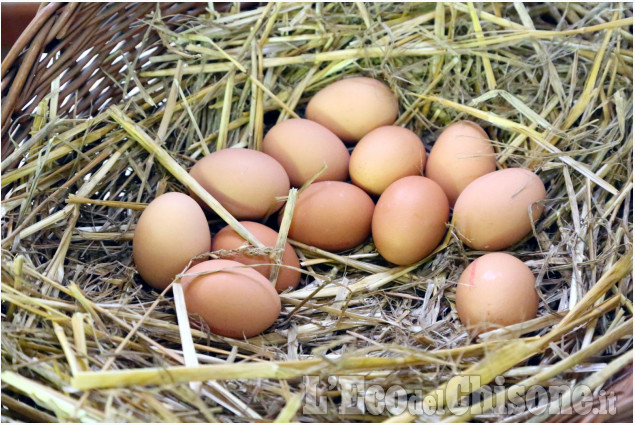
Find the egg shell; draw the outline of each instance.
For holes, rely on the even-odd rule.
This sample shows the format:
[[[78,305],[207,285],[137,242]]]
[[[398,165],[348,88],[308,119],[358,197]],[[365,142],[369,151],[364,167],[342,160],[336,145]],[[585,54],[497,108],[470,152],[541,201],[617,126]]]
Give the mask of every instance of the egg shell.
[[[348,167],[350,155],[344,143],[332,132],[325,127],[315,122],[304,119],[289,119],[277,124],[268,131],[263,141],[263,151],[278,161],[285,169],[289,177],[292,186],[300,187],[322,169],[326,163],[327,169],[314,181],[345,181],[348,177]]]
[[[199,315],[209,327],[211,331],[219,335],[239,339],[252,337],[261,333],[272,325],[279,316],[281,309],[281,303],[277,293],[269,281],[259,273],[235,261],[227,260],[211,260],[197,264],[188,270],[187,274],[214,272],[197,276],[184,276],[181,280],[183,287],[186,306],[189,313]]]
[[[289,237],[300,242],[330,251],[339,251],[353,248],[365,241],[370,236],[374,204],[371,198],[361,189],[351,184],[342,182],[327,181],[310,184],[297,198],[289,232]]]
[[[212,251],[225,250],[235,250],[249,244],[229,226],[226,226],[215,235],[212,241]],[[241,224],[257,239],[267,247],[275,247],[277,243],[278,233],[272,229],[259,223],[247,221],[242,221]],[[299,271],[281,266],[276,283],[276,288],[279,293],[289,288],[295,288],[299,283],[301,276]],[[222,257],[228,259],[244,264],[271,264],[272,260],[267,254],[257,255],[249,255],[246,253],[238,253]],[[292,267],[296,269],[300,269],[300,262],[295,252],[287,241],[282,258],[282,265]],[[265,265],[252,268],[269,280],[271,270],[271,266]]]
[[[417,135],[409,129],[396,126],[384,126],[373,130],[364,136],[355,147],[352,153],[349,168],[351,179],[354,184],[374,195],[379,195],[392,183],[406,176],[422,176],[426,161],[426,152],[423,144]]]
[[[462,241],[471,248],[478,250],[494,251],[508,248],[517,243],[532,230],[532,225],[540,216],[544,208],[541,202],[546,198],[546,191],[544,185],[538,176],[529,170],[518,168],[509,168],[490,173],[476,179],[465,188],[457,200],[453,212],[455,230]]]
[[[459,121],[446,127],[434,144],[430,152],[426,166],[425,175],[439,184],[443,189],[452,207],[460,194],[474,179],[496,170],[496,162],[494,148],[488,139],[488,135],[478,124],[468,121]]]
[[[173,192],[168,192],[154,199],[144,210],[136,226],[133,239],[133,257],[136,268],[145,282],[159,290],[165,289],[173,280],[175,276],[183,271],[193,257],[209,252],[211,239],[209,227],[204,213],[200,206],[190,197],[184,194]]]
[[[275,159],[261,152],[247,149],[231,148],[214,152],[204,157],[195,164],[190,171],[190,175],[237,219],[257,219],[265,217],[277,211],[283,205],[283,201],[277,201],[276,197],[287,196],[290,188],[290,182],[285,170]],[[202,205],[207,209],[207,205],[198,200]],[[199,199],[193,194],[194,199]]]
[[[372,221],[372,230],[373,240],[378,251],[386,260],[398,265],[406,265],[414,263],[426,257],[439,245],[446,231],[446,223],[449,218],[449,207],[447,199],[442,189],[433,180],[420,176],[409,176],[392,183],[383,193],[377,202]]]
[[[372,130],[378,127],[393,124],[397,117],[399,110],[397,98],[387,85],[380,81],[365,77],[354,77],[337,81],[320,90],[310,101],[306,109],[306,118],[319,123],[329,129],[345,142],[356,142]]]
[[[520,323],[535,318],[538,310],[539,298],[535,288],[535,277],[529,268],[520,260],[508,254],[496,252],[484,255],[473,261],[464,271],[460,277],[456,292],[456,307],[461,322],[470,329],[479,332],[484,332],[499,327]]]

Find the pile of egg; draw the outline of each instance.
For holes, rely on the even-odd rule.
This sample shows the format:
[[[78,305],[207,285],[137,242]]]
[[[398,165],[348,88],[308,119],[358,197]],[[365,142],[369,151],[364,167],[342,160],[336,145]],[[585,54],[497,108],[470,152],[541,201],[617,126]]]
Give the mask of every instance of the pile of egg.
[[[354,249],[371,237],[379,255],[395,265],[410,265],[427,257],[439,246],[449,226],[451,209],[454,221],[451,230],[472,250],[501,251],[523,240],[542,212],[546,192],[542,180],[531,171],[518,168],[496,169],[495,151],[485,131],[476,123],[461,120],[448,126],[437,139],[428,155],[418,135],[395,124],[399,108],[395,95],[385,84],[372,78],[358,77],[336,81],[319,92],[308,102],[305,119],[288,119],[273,126],[263,138],[263,152],[237,148],[224,149],[203,157],[189,170],[192,177],[233,215],[264,247],[275,247],[278,233],[260,222],[278,212],[278,224],[282,216],[283,199],[292,187],[300,187],[319,174],[318,178],[298,194],[289,230],[290,239],[325,250],[336,252]],[[251,254],[247,243],[228,225],[212,238],[204,210],[209,208],[195,196],[171,192],[157,197],[144,211],[136,227],[133,243],[133,259],[142,278],[155,289],[165,289],[194,257],[213,251],[218,259],[195,263],[181,278],[188,311],[201,317],[213,333],[238,339],[257,335],[272,325],[282,310],[278,293],[299,285],[301,265],[292,247],[286,244],[275,289],[269,281],[272,259],[261,251]],[[506,253],[490,253],[474,260],[461,275],[456,292],[456,307],[460,319],[467,327],[479,332],[524,321],[536,317],[538,304],[534,275],[523,262]]]

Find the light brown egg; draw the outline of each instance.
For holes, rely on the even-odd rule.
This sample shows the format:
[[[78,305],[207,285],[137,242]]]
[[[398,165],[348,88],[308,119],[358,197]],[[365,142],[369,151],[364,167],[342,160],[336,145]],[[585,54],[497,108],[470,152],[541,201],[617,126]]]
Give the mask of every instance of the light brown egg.
[[[460,277],[456,292],[456,307],[461,322],[470,329],[480,333],[499,327],[523,322],[535,318],[538,310],[539,298],[535,288],[535,277],[529,268],[520,260],[506,253],[491,253],[475,259],[465,270]]]
[[[199,315],[209,327],[211,331],[219,335],[239,339],[252,337],[261,333],[272,325],[279,316],[281,309],[281,303],[277,293],[269,281],[259,273],[237,262],[228,260],[211,260],[197,264],[188,270],[186,274],[209,273],[196,276],[185,276],[181,279],[187,311],[191,314]]]
[[[190,171],[190,175],[237,219],[257,219],[265,217],[277,211],[283,205],[283,201],[277,201],[276,197],[287,196],[290,188],[289,179],[283,167],[273,158],[261,152],[255,150],[231,148],[211,153],[197,162]]]
[[[392,183],[383,193],[377,202],[372,221],[372,232],[374,243],[380,255],[390,262],[400,265],[406,265],[414,263],[426,257],[439,245],[446,231],[446,223],[449,218],[449,208],[447,199],[442,189],[433,180],[420,176],[409,176]]]
[[[489,141],[487,133],[477,124],[469,121],[459,121],[448,126],[440,135],[431,149],[425,171],[425,175],[439,184],[443,189],[452,207],[454,205],[459,195],[467,185],[477,178],[496,170],[496,161],[493,147]]]
[[[226,226],[215,235],[212,241],[212,251],[225,250],[235,250],[241,247],[249,246],[247,242],[233,230],[230,226]],[[247,253],[237,253],[222,257],[245,264],[260,264],[262,265],[252,268],[262,274],[265,278],[269,279],[271,268],[272,259],[267,254],[255,255],[250,255]],[[267,247],[275,247],[277,242],[278,233],[265,225],[259,223],[247,221],[242,221],[241,224],[257,239]],[[285,267],[281,267],[279,273],[276,284],[276,288],[279,293],[289,288],[294,288],[298,285],[301,276],[299,271]],[[296,269],[300,269],[300,262],[295,252],[287,241],[282,258],[282,265],[292,267]]]
[[[349,168],[350,175],[353,183],[374,195],[379,195],[393,182],[407,176],[422,176],[426,160],[426,152],[423,144],[417,135],[406,128],[395,126],[384,126],[373,130],[364,136],[355,147],[352,153]]]
[[[372,130],[378,127],[393,124],[397,117],[399,109],[397,98],[387,85],[375,79],[364,77],[355,77],[337,81],[320,90],[310,101],[306,109],[306,118],[321,124],[329,129],[345,142],[356,142]]]
[[[456,232],[463,242],[473,249],[491,251],[506,249],[517,243],[532,230],[532,223],[538,220],[544,208],[542,202],[546,196],[546,191],[544,185],[538,176],[529,170],[517,168],[509,168],[490,173],[476,179],[465,188],[458,198],[454,208],[454,223]]]
[[[348,167],[350,156],[345,145],[335,134],[325,127],[315,122],[304,119],[289,119],[277,124],[268,131],[263,142],[263,151],[278,161],[285,169],[289,177],[292,186],[300,187],[314,176],[326,163],[327,169],[314,181],[345,181],[348,177]]]
[[[173,192],[168,192],[154,199],[144,210],[136,226],[133,241],[133,257],[135,265],[143,280],[156,289],[163,290],[172,282],[175,275],[182,272],[193,257],[209,252],[211,236],[205,214],[199,205],[190,197],[184,194]]]
[[[342,182],[327,181],[312,184],[298,196],[289,232],[289,237],[300,242],[330,251],[340,251],[353,248],[365,241],[370,236],[374,204],[371,198],[362,190],[354,185]]]

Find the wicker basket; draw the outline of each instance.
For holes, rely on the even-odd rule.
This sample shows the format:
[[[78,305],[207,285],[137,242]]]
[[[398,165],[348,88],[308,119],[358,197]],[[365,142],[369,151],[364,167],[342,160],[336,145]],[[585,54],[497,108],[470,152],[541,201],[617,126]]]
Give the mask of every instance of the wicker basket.
[[[81,118],[91,117],[105,111],[110,105],[119,103],[125,96],[121,84],[128,74],[123,64],[129,64],[139,70],[148,64],[147,55],[135,62],[136,53],[150,46],[158,46],[153,55],[161,54],[167,51],[158,34],[144,23],[159,18],[176,27],[182,22],[182,15],[193,15],[203,13],[208,3],[43,3],[36,17],[12,48],[2,64],[2,153],[5,158],[16,149],[17,141],[25,140],[31,131],[33,120],[32,116],[41,100],[51,92],[52,84],[59,82],[59,106],[58,113]],[[38,421],[47,421],[55,418],[38,410],[37,406],[10,399],[5,405],[9,411],[21,412],[22,418]],[[17,169],[23,159],[19,157],[9,164],[3,164],[3,172]],[[572,417],[560,417],[555,419],[572,421]],[[3,193],[13,186],[3,187]],[[148,80],[141,78],[140,83],[144,84]],[[612,421],[611,417],[602,420]]]
[[[178,24],[180,14],[197,14],[205,9],[207,3],[44,3],[37,15],[12,48],[2,63],[2,150],[5,156],[12,151],[11,138],[21,141],[30,130],[30,117],[40,101],[51,91],[51,85],[62,73],[59,114],[65,114],[70,111],[79,118],[92,116],[102,111],[111,104],[119,102],[123,94],[120,87],[112,83],[113,79],[119,82],[125,79],[122,57],[133,58],[136,50],[155,44],[160,37],[141,22],[158,15],[167,22]],[[142,60],[135,62],[131,60],[137,70],[147,64]],[[72,101],[63,102],[71,96],[81,100],[76,103]]]

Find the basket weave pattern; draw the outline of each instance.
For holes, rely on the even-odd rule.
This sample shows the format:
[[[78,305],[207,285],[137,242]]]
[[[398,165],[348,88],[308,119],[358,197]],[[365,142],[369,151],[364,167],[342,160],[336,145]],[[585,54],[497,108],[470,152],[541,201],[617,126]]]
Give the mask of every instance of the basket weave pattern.
[[[120,101],[125,94],[128,64],[138,70],[149,63],[143,60],[135,61],[137,51],[153,45],[164,47],[156,43],[160,36],[154,31],[149,31],[144,22],[159,16],[167,22],[178,24],[180,14],[196,14],[205,9],[207,3],[50,3],[42,7],[33,21],[18,40],[2,63],[2,151],[6,155],[12,151],[9,134],[15,140],[22,140],[30,129],[30,116],[43,98],[51,92],[51,84],[62,75],[59,81],[59,114],[69,114],[81,118],[89,117]]]

